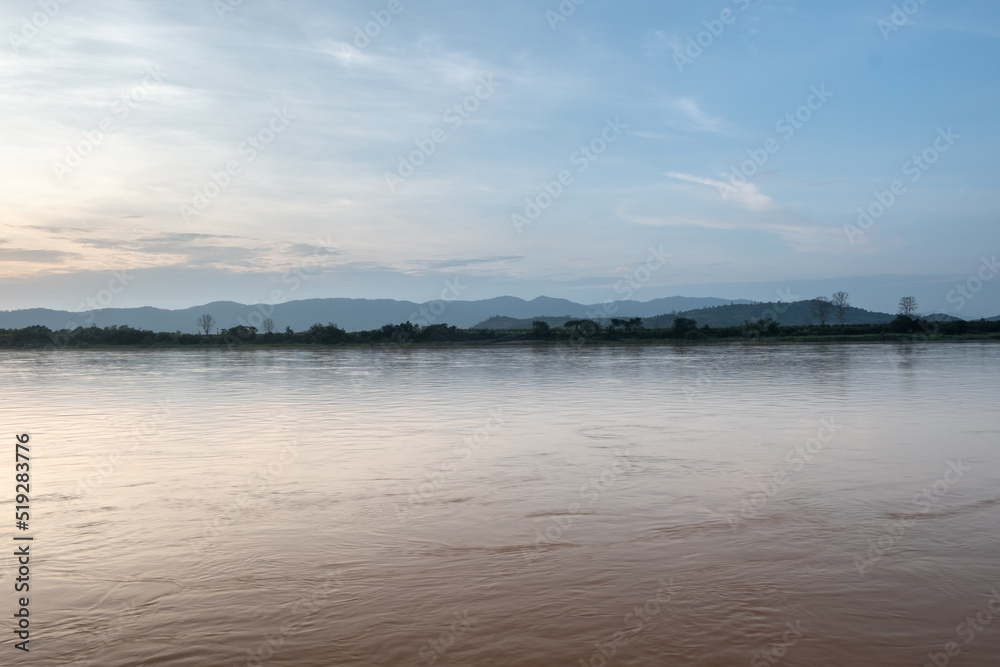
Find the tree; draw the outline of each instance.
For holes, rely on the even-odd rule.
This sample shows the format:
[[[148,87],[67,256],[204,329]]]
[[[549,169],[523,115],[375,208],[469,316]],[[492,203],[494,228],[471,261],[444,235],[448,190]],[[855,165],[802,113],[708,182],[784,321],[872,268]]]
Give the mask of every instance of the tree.
[[[679,317],[673,321],[672,327],[672,331],[676,336],[683,337],[689,332],[697,330],[697,322],[693,319],[689,318]]]
[[[339,328],[336,324],[330,323],[323,325],[316,323],[310,327],[309,332],[310,341],[314,343],[328,345],[340,343],[344,341],[347,335],[345,331]],[[400,333],[399,328],[395,325],[385,325],[381,331],[385,340],[392,340]],[[412,336],[412,330],[408,333]],[[404,339],[408,339],[409,335]]]
[[[889,331],[893,333],[904,333],[906,334],[915,333],[915,329],[917,322],[911,316],[900,314],[889,324]]]
[[[198,327],[202,329],[206,335],[210,334],[212,329],[216,323],[213,317],[209,314],[203,314],[197,319],[197,323]]]
[[[549,337],[551,333],[551,329],[549,324],[543,321],[535,320],[532,324],[532,337],[536,339],[545,339]]]
[[[812,300],[812,310],[820,326],[826,326],[828,316],[833,305],[826,297],[818,297]]]
[[[231,345],[243,343],[255,339],[257,332],[257,328],[252,326],[240,325],[229,329],[224,329],[222,333],[225,337],[227,343]]]
[[[917,302],[914,296],[903,296],[899,302],[899,314],[909,317],[915,315],[917,308]]]
[[[846,310],[849,305],[849,293],[842,291],[838,291],[832,295],[832,305],[838,319],[839,325],[844,325]]]
[[[275,329],[275,324],[273,318],[268,318],[263,320],[262,325],[264,330],[266,334],[272,334]]]
[[[591,320],[569,320],[562,327],[570,329],[574,337],[582,336],[583,337],[590,337],[600,333],[601,328],[599,323]]]

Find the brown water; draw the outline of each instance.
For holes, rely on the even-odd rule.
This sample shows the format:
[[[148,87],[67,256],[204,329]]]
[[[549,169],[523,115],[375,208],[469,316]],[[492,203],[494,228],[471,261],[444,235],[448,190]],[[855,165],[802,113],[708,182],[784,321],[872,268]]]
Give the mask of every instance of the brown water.
[[[0,356],[2,432],[32,435],[31,657],[11,649],[11,619],[3,625],[2,664],[122,666],[151,665],[621,666],[636,665],[925,665],[933,652],[939,665],[1000,665],[1000,577],[1000,418],[997,414],[1000,345],[960,345],[408,350],[397,354],[352,350],[5,353]],[[0,558],[0,616],[14,611],[12,548]],[[10,507],[13,460],[0,467],[0,493]]]

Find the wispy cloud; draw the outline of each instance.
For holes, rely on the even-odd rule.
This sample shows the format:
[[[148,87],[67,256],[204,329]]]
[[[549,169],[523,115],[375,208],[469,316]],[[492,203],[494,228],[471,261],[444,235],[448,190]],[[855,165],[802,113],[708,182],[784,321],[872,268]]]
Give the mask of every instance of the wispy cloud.
[[[696,101],[690,98],[681,98],[667,102],[668,108],[674,112],[674,118],[670,122],[684,129],[702,132],[721,133],[728,129],[728,124],[722,119],[709,116],[705,111],[701,109]]]
[[[224,234],[153,232],[112,228],[87,229],[34,227],[35,239],[22,240],[16,247],[0,247],[0,261],[29,262],[55,269],[72,259],[77,270],[81,265],[91,269],[130,267],[137,268],[174,267],[213,268],[235,272],[258,271],[280,271],[300,264],[308,257],[321,266],[328,268],[342,262],[343,251],[307,243],[295,243]],[[56,250],[37,247],[46,243],[60,248]]]
[[[9,262],[34,262],[56,263],[61,264],[67,259],[78,256],[74,254],[58,251],[38,249],[28,249],[0,248],[0,261]]]
[[[730,201],[742,206],[747,209],[755,211],[763,211],[775,208],[775,204],[771,198],[761,193],[753,183],[732,183],[675,172],[669,172],[668,176],[676,179],[700,184],[716,188],[723,201]]]
[[[429,262],[428,266],[433,269],[458,268],[476,265],[507,263],[520,261],[524,259],[524,255],[516,255],[514,256],[494,256],[481,258],[457,259]]]

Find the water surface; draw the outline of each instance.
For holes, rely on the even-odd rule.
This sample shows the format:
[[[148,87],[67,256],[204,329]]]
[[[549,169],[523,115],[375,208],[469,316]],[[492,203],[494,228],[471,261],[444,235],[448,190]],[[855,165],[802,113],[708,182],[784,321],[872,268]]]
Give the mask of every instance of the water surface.
[[[1000,345],[838,345],[404,350],[395,354],[367,350],[7,352],[0,354],[0,422],[6,432],[32,435],[32,665],[564,666],[589,665],[922,665],[951,642],[961,645],[949,665],[1000,665],[1000,598],[989,600],[1000,587],[1000,420],[996,411]],[[12,608],[13,559],[0,555],[1,608]],[[0,474],[5,498],[13,491],[12,461]]]

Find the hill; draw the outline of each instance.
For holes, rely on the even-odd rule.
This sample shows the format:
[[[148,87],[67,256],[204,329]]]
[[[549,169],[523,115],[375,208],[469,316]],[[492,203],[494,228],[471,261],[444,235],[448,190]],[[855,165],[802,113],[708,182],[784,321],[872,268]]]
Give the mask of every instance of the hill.
[[[317,323],[334,323],[348,331],[369,330],[409,321],[423,325],[446,323],[462,328],[468,328],[494,315],[530,319],[562,312],[567,318],[586,318],[612,311],[619,317],[649,317],[672,310],[698,308],[732,303],[728,300],[715,298],[670,297],[645,302],[621,301],[606,309],[602,304],[581,304],[563,299],[540,297],[529,301],[514,297],[499,297],[480,301],[440,301],[421,303],[392,300],[345,299],[316,299],[293,301],[274,305],[262,304],[247,305],[229,301],[220,301],[186,309],[170,310],[148,307],[71,312],[47,309],[0,311],[0,329],[18,329],[40,324],[54,330],[95,325],[99,327],[123,326],[156,331],[180,331],[191,334],[197,330],[197,320],[203,314],[212,315],[218,328],[230,328],[239,325],[260,326],[265,317],[273,319],[278,331],[290,327],[295,331],[302,331]]]
[[[695,320],[699,326],[721,327],[740,326],[746,321],[754,321],[770,318],[785,326],[803,326],[817,323],[811,300],[788,303],[772,303],[728,304],[643,318],[643,326],[648,329],[670,328],[677,316]],[[534,320],[546,321],[550,326],[562,326],[570,317],[548,317],[520,318],[495,316],[470,327],[476,329],[530,329]],[[845,324],[884,324],[892,321],[896,316],[891,314],[875,312],[849,306],[845,312]],[[924,317],[929,321],[956,321],[960,319],[944,314],[936,314]],[[836,317],[830,314],[827,321],[832,324],[836,322]],[[615,315],[624,318],[629,315]]]
[[[790,303],[757,303],[745,305],[739,304],[713,307],[687,311],[677,314],[662,315],[643,322],[649,328],[669,327],[676,316],[693,319],[701,326],[707,325],[714,327],[739,326],[745,321],[754,321],[770,318],[785,326],[797,326],[817,323],[811,301],[799,301]],[[845,312],[844,324],[876,324],[889,322],[896,316],[883,313],[873,312],[849,306]],[[832,313],[828,317],[828,322],[834,322],[835,318]]]

